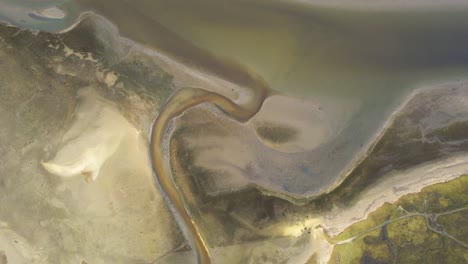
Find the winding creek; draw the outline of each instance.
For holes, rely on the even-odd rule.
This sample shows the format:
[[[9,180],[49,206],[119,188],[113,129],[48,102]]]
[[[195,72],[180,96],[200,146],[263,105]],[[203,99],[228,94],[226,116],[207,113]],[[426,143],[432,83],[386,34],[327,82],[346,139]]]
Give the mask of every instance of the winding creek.
[[[164,162],[168,154],[164,155],[164,136],[168,125],[171,120],[182,113],[189,108],[202,103],[213,103],[238,121],[245,122],[257,113],[260,108],[264,98],[266,91],[256,91],[255,102],[253,109],[247,109],[240,106],[223,96],[197,88],[182,88],[166,102],[162,109],[157,116],[151,130],[150,150],[154,173],[158,183],[164,193],[175,216],[179,219],[179,223],[187,238],[193,245],[196,252],[199,263],[211,263],[211,259],[209,251],[203,237],[185,205],[183,196],[178,189],[173,180],[170,170]]]

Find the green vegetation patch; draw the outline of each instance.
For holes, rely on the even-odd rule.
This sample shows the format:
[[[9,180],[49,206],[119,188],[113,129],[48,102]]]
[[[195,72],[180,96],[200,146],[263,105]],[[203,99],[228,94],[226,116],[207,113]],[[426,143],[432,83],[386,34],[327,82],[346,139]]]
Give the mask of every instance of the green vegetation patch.
[[[396,202],[392,204],[387,203],[369,215],[367,219],[352,225],[339,235],[330,239],[336,245],[329,263],[364,263],[368,264],[379,263],[468,263],[468,257],[468,207],[468,176],[465,175],[451,181],[426,187],[419,193],[405,195]]]
[[[118,81],[122,81],[126,86],[135,87],[136,92],[142,96],[148,96],[157,95],[162,101],[169,97],[175,87],[173,81],[174,77],[170,74],[164,71],[160,66],[153,64],[145,63],[136,59],[120,62],[112,66],[111,69],[118,73],[119,78]]]
[[[427,135],[427,137],[437,137],[439,140],[444,141],[450,141],[463,140],[468,138],[468,122],[464,121],[459,121],[451,124],[445,127],[440,128],[436,129]]]

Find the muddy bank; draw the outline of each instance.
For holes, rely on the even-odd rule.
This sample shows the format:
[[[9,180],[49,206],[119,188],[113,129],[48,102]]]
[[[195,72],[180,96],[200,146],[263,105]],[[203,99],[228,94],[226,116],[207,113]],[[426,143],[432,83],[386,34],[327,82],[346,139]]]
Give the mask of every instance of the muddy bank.
[[[451,82],[419,90],[400,110],[389,123],[388,127],[370,150],[367,157],[363,159],[339,186],[328,194],[309,200],[286,197],[286,200],[274,197],[279,195],[257,186],[211,196],[206,192],[207,185],[216,186],[217,173],[196,165],[197,157],[184,139],[184,133],[188,137],[202,131],[205,136],[216,135],[222,136],[226,133],[219,130],[208,131],[196,126],[179,130],[175,129],[170,148],[172,168],[176,183],[184,194],[192,214],[198,223],[209,244],[214,246],[235,243],[242,241],[255,241],[264,239],[263,229],[276,225],[287,226],[295,222],[319,216],[325,218],[324,223],[328,223],[329,232],[335,234],[353,222],[366,218],[367,214],[385,202],[391,202],[404,194],[417,192],[425,186],[449,180],[466,173],[465,156],[467,135],[461,124],[467,120],[466,106],[468,91],[466,82]],[[224,180],[221,172],[219,180]]]

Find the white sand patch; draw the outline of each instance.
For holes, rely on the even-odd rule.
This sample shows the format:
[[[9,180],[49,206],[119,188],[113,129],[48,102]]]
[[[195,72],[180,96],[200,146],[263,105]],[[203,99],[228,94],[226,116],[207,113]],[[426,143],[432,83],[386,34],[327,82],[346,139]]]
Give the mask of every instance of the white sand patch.
[[[122,140],[126,136],[131,136],[135,137],[139,134],[136,129],[122,116],[113,104],[101,98],[90,87],[79,91],[78,97],[81,102],[76,110],[74,123],[64,135],[62,140],[63,145],[52,160],[42,163],[45,169],[51,173],[63,177],[69,177],[80,175],[96,180],[103,165],[116,151]]]
[[[303,227],[299,235],[292,234],[289,236],[278,237],[265,240],[211,248],[211,252],[215,261],[220,264],[241,263],[246,263],[250,264],[259,263],[276,263],[295,264],[308,263],[312,258],[316,261],[315,263],[323,264],[328,263],[333,246],[329,244],[324,235],[322,228],[314,224],[310,233],[304,231]],[[157,262],[162,264],[179,263],[193,263],[197,262],[189,252],[179,251],[181,252],[173,252]],[[316,223],[316,220],[308,221],[309,224]]]
[[[51,7],[43,9],[35,10],[32,12],[30,12],[36,16],[47,19],[62,19],[66,17],[66,13],[62,10],[56,7]]]
[[[79,263],[83,258],[89,263],[115,263],[111,256],[123,256],[122,264],[126,258],[132,263],[150,263],[182,242],[174,220],[164,204],[163,198],[155,186],[148,154],[148,143],[142,136],[120,113],[114,104],[102,98],[92,88],[86,88],[79,91],[78,98],[79,102],[75,110],[73,122],[62,137],[62,145],[52,160],[42,164],[48,171],[61,177],[53,197],[46,200],[49,205],[64,212],[65,218],[50,217],[40,221],[41,229],[55,231],[65,234],[58,242],[63,253],[61,263]],[[75,175],[82,175],[96,181],[88,183]]]
[[[105,77],[105,81],[106,85],[110,88],[110,87],[114,86],[114,85],[116,82],[118,78],[118,77],[115,73],[111,71],[112,72],[108,72]]]
[[[65,57],[74,56],[78,57],[80,60],[89,61],[94,63],[98,63],[98,60],[93,57],[92,53],[88,52],[84,53],[77,52],[73,49],[69,47],[65,44],[62,45],[64,46],[63,50],[65,54]],[[57,46],[54,46],[49,44],[48,46],[51,48],[56,49],[57,49]]]

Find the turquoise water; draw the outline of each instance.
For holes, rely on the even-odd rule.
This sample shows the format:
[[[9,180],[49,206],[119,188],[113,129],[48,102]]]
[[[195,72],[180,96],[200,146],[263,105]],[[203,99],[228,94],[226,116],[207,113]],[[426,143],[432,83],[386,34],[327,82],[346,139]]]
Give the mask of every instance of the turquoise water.
[[[22,27],[40,30],[53,31],[58,31],[68,27],[76,20],[77,16],[75,15],[68,15],[61,19],[41,16],[37,11],[63,4],[66,0],[45,0],[41,1],[25,0],[2,0],[0,3],[0,20]]]

